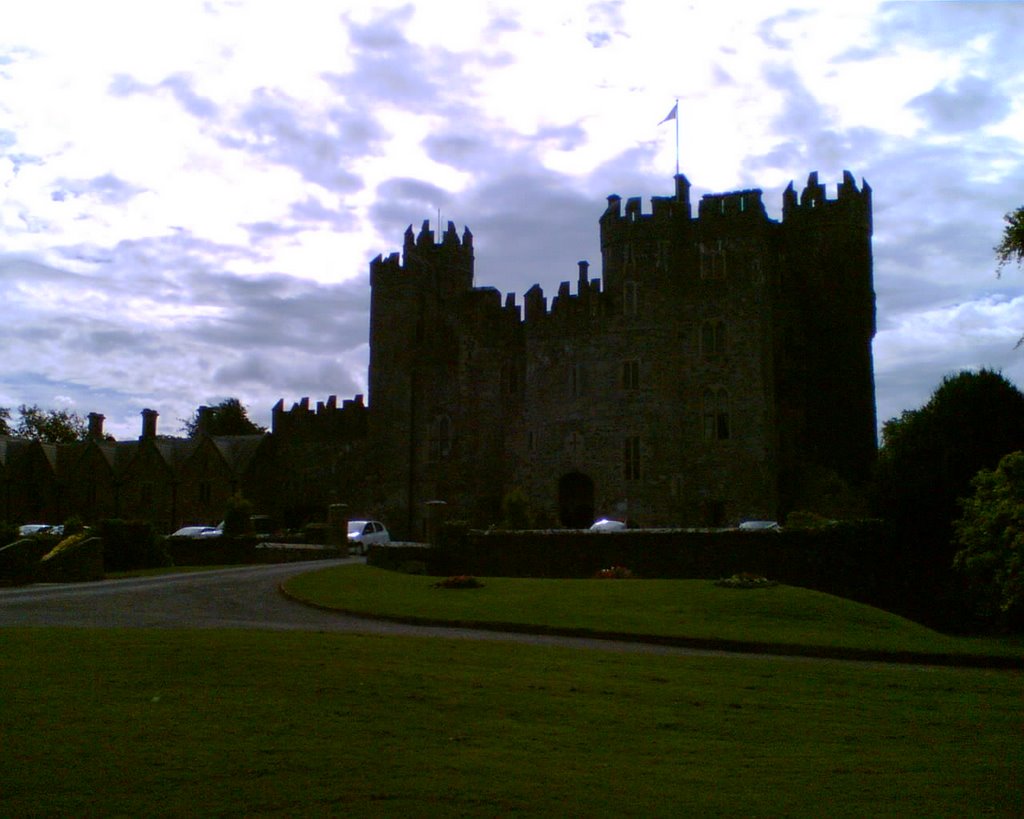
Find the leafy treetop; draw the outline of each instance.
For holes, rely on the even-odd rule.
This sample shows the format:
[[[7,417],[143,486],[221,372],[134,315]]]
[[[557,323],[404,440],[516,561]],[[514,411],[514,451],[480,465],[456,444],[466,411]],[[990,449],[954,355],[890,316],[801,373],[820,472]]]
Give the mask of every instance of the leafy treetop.
[[[9,408],[0,408],[0,434],[12,435],[48,443],[64,444],[84,440],[87,434],[87,425],[82,417],[70,410],[43,409],[37,405],[23,405],[18,408],[19,420],[12,425],[11,420],[11,412]]]
[[[191,418],[183,421],[183,428],[188,437],[194,437],[203,425],[201,419],[205,410],[205,434],[220,436],[264,434],[267,429],[249,419],[247,411],[238,398],[228,398],[216,405],[204,408],[198,408]]]
[[[994,248],[998,262],[998,268],[1000,272],[1006,264],[1014,262],[1018,265],[1024,264],[1024,205],[1004,215],[1004,220],[1006,224],[1001,240],[998,245]]]

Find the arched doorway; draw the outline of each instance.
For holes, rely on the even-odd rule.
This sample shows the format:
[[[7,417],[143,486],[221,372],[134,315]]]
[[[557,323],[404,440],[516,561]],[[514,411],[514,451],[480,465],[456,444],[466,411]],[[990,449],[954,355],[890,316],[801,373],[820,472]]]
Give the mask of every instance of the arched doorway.
[[[571,528],[587,528],[594,522],[594,483],[590,478],[580,472],[572,472],[565,475],[559,480],[558,493],[559,514],[562,525]]]

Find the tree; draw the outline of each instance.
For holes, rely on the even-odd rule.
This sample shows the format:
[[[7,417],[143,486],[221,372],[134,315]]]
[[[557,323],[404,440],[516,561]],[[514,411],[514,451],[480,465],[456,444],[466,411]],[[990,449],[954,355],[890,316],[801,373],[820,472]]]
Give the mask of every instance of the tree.
[[[5,407],[0,407],[0,435],[11,435],[12,431],[9,423],[10,421],[10,409]]]
[[[228,398],[218,404],[208,407],[200,407],[191,418],[183,421],[183,429],[189,437],[195,437],[202,429],[206,434],[221,436],[262,434],[267,432],[266,428],[250,420],[246,409],[238,398]]]
[[[13,430],[14,435],[47,443],[65,444],[85,440],[87,433],[87,425],[81,416],[69,410],[45,410],[36,405],[21,405],[18,409],[20,418]]]
[[[953,521],[959,516],[958,499],[969,494],[971,479],[982,469],[994,469],[1004,455],[1024,448],[1024,395],[998,372],[985,369],[946,377],[923,408],[908,411],[884,424],[876,475],[876,509],[892,526],[903,551],[895,558],[909,581],[908,587],[919,592],[922,601],[932,607],[947,605],[951,611],[957,598],[956,581],[952,568],[956,547],[953,543]]]
[[[966,577],[971,591],[976,612],[983,617],[1000,621],[1004,626],[1024,627],[1024,452],[1018,451],[1002,457],[996,470],[981,470],[972,481],[973,493],[962,501],[963,515],[955,524],[956,544],[962,548],[955,556],[954,567]]]
[[[1015,262],[1019,265],[1024,264],[1024,205],[1004,215],[1004,220],[1006,224],[1000,243],[994,248],[998,262],[997,269],[1000,273],[1007,263]]]

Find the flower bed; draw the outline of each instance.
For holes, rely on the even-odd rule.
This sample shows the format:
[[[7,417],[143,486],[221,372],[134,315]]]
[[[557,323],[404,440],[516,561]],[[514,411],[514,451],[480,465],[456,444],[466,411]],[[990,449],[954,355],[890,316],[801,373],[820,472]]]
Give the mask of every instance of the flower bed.
[[[598,570],[594,576],[597,579],[633,579],[635,576],[631,570],[623,566],[615,565],[610,567]]]
[[[715,585],[728,588],[748,589],[759,588],[769,588],[777,585],[776,581],[771,581],[766,577],[746,572],[742,572],[727,578],[722,578],[715,581]]]
[[[468,589],[481,588],[484,584],[475,577],[468,575],[458,575],[446,578],[433,584],[432,588],[453,589]]]

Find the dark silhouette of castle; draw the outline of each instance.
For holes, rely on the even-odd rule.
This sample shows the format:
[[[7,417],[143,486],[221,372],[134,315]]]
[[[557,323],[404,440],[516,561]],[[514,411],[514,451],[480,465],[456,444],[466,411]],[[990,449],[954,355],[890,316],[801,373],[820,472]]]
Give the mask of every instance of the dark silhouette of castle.
[[[871,190],[846,172],[832,201],[813,172],[799,198],[791,183],[784,194],[781,223],[768,218],[758,189],[703,196],[694,219],[687,177],[676,175],[674,196],[653,198],[651,213],[642,213],[641,200],[611,196],[600,220],[603,280],[590,278],[587,262],[580,262],[576,287],[564,281],[549,306],[539,285],[526,292],[522,306],[491,288],[474,288],[472,235],[450,224],[438,243],[426,221],[417,236],[408,228],[402,252],[371,262],[370,446],[380,465],[380,499],[393,524],[418,532],[427,500],[445,500],[455,515],[475,521],[497,520],[502,496],[517,487],[543,519],[569,526],[585,526],[600,514],[626,518],[643,525],[719,525],[747,518],[778,518],[809,497],[823,479],[855,484],[867,476],[877,448],[871,344],[875,329],[871,244]]]
[[[813,172],[799,197],[791,184],[783,194],[782,221],[768,218],[758,189],[702,196],[694,218],[687,177],[676,175],[674,196],[654,197],[648,214],[638,198],[610,197],[600,222],[603,279],[591,278],[587,262],[580,262],[575,288],[563,281],[550,304],[538,284],[526,292],[521,305],[490,287],[474,287],[473,236],[450,223],[438,242],[426,221],[419,233],[407,229],[402,252],[371,261],[369,408],[358,395],[354,401],[274,406],[272,432],[264,436],[208,436],[201,426],[192,440],[156,436],[156,412],[145,410],[139,441],[109,442],[102,434],[102,415],[90,416],[90,439],[64,448],[0,437],[0,488],[8,521],[115,516],[149,519],[168,531],[187,523],[217,521],[230,494],[240,490],[262,511],[291,526],[324,517],[329,503],[347,503],[351,513],[382,518],[400,538],[423,537],[430,501],[445,501],[448,515],[486,526],[500,520],[502,499],[515,491],[526,499],[538,523],[580,527],[605,514],[646,526],[732,525],[745,518],[781,519],[791,509],[818,509],[835,487],[857,486],[869,473],[877,449],[871,344],[875,329],[871,242],[871,189],[846,172],[833,200]]]

